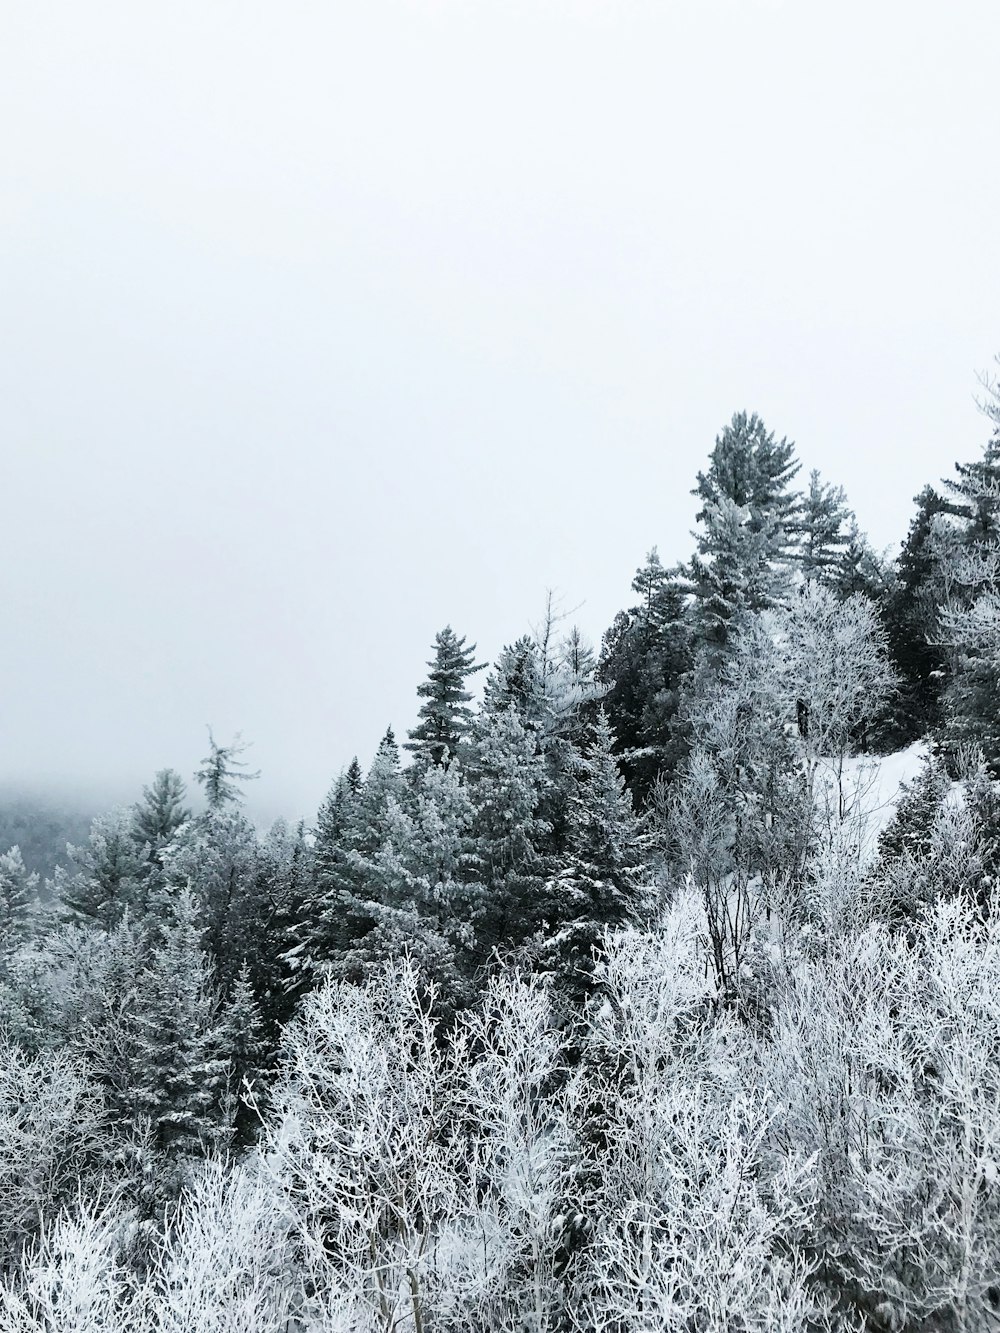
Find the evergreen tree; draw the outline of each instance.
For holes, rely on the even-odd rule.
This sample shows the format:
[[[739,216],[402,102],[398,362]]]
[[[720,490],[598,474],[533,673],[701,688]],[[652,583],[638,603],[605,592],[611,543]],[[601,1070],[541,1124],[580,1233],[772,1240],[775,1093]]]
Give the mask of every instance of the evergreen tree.
[[[180,827],[190,816],[190,811],[184,806],[185,786],[179,774],[168,768],[157,772],[151,785],[143,787],[143,799],[135,805],[133,820],[137,841],[148,844],[154,856],[169,842]]]
[[[545,693],[539,649],[534,639],[529,636],[522,636],[512,645],[504,647],[486,681],[480,722],[502,714],[512,707],[516,710],[524,726],[539,729],[543,724],[545,705]]]
[[[301,910],[291,916],[288,924],[286,948],[282,960],[289,995],[294,996],[310,984],[317,969],[341,954],[350,938],[347,928],[345,895],[351,881],[349,854],[364,782],[356,757],[350,767],[339,775],[321,805],[317,815],[312,854],[313,873],[307,883]]]
[[[219,1024],[218,1043],[220,1051],[228,1057],[228,1115],[232,1128],[234,1147],[244,1148],[252,1142],[258,1120],[253,1104],[260,1082],[260,1073],[266,1050],[263,1015],[255,996],[248,963],[244,962],[241,966]]]
[[[470,998],[466,985],[473,969],[477,921],[482,894],[478,881],[472,835],[473,807],[456,763],[446,767],[431,765],[421,772],[405,809],[391,796],[384,816],[381,846],[371,859],[355,858],[355,867],[364,891],[358,915],[371,919],[371,930],[354,945],[349,958],[351,975],[378,970],[407,954],[439,988],[439,1000],[447,1010]]]
[[[936,519],[947,510],[948,502],[931,487],[926,487],[915,499],[917,510],[896,562],[895,575],[881,603],[892,663],[900,682],[891,722],[890,740],[900,746],[907,745],[938,726],[941,718],[941,694],[946,668],[946,656],[941,643],[939,608],[945,596],[939,565],[939,544],[935,539]]]
[[[749,506],[739,506],[727,495],[717,502],[707,505],[702,512],[704,527],[698,538],[698,552],[692,557],[689,568],[689,587],[694,599],[693,621],[698,643],[706,648],[712,660],[718,663],[728,643],[731,628],[747,615],[773,607],[787,591],[783,567],[774,562],[783,548],[783,532],[768,513],[756,520]]]
[[[756,414],[736,413],[715,441],[707,473],[699,472],[695,491],[703,506],[696,519],[703,524],[709,521],[709,509],[727,498],[738,508],[748,508],[753,531],[770,531],[773,540],[772,555],[776,560],[784,555],[794,530],[800,497],[789,489],[801,466],[796,460],[794,443],[784,438],[778,442]]]
[[[136,845],[132,810],[117,808],[93,821],[88,841],[84,846],[69,848],[73,871],[69,875],[57,869],[54,885],[63,906],[73,919],[88,922],[107,930],[114,927],[128,908],[141,913],[147,908],[145,884],[149,859],[149,847]]]
[[[479,956],[485,961],[493,949],[521,943],[537,929],[544,874],[544,845],[551,831],[540,812],[549,778],[537,731],[526,726],[515,706],[480,718],[473,751],[471,782],[474,807],[474,851],[485,894],[478,934]]]
[[[348,780],[336,785],[324,807],[322,837],[317,839],[316,858],[317,869],[314,896],[303,925],[304,938],[290,952],[292,965],[301,967],[307,975],[329,962],[350,973],[355,970],[354,952],[376,926],[374,907],[382,891],[372,878],[372,868],[389,841],[391,828],[411,799],[400,765],[398,748],[391,726],[383,737],[363,784],[355,794]]]
[[[234,804],[224,804],[207,810],[204,816],[183,826],[166,852],[164,865],[165,887],[159,896],[161,912],[168,910],[170,902],[187,888],[198,902],[206,943],[225,983],[231,981],[246,951],[246,942],[243,938],[244,924],[248,911],[247,900],[254,895],[260,866],[260,849],[255,828]]]
[[[1000,425],[984,446],[982,457],[970,463],[955,463],[956,479],[945,479],[944,484],[951,497],[948,505],[949,511],[961,518],[964,524],[964,541],[967,546],[982,548],[1000,546]]]
[[[992,771],[1000,771],[1000,517],[1000,396],[994,386],[986,385],[992,395],[983,408],[997,426],[978,461],[956,465],[958,479],[944,482],[952,497],[947,506],[958,525],[950,543],[940,541],[935,553],[946,592],[940,611],[941,642],[946,650],[947,659],[942,740],[953,758],[964,744],[978,745]]]
[[[28,874],[19,847],[15,845],[7,852],[0,855],[0,956],[17,947],[24,939],[29,931],[33,907],[37,900],[38,874]]]
[[[846,545],[828,584],[844,601],[859,592],[882,607],[890,596],[895,582],[895,572],[873,548],[868,538],[858,527],[856,520],[852,517],[846,540]]]
[[[698,550],[690,565],[690,585],[696,601],[696,621],[701,639],[715,656],[725,648],[730,624],[744,613],[758,611],[776,603],[785,586],[800,497],[789,489],[800,467],[794,458],[794,444],[786,439],[777,442],[756,414],[737,413],[715,442],[707,473],[699,473],[695,492],[703,504],[696,517],[701,527],[697,535]]]
[[[158,942],[142,975],[140,990],[139,1045],[136,1091],[139,1111],[151,1119],[154,1146],[172,1159],[201,1155],[220,1135],[228,1066],[224,1045],[225,1030],[219,1015],[220,1005],[209,959],[202,947],[198,906],[186,888],[176,898],[171,918],[161,925]]]
[[[146,897],[155,896],[162,890],[164,882],[164,854],[179,831],[190,818],[190,811],[184,804],[185,786],[179,775],[173,769],[163,769],[156,774],[152,785],[143,787],[143,799],[133,807],[133,829],[137,843],[148,848],[149,856],[145,872],[147,882]]]
[[[228,984],[233,975],[241,946],[243,950],[242,964],[257,999],[264,1038],[276,1046],[281,1025],[291,1017],[302,977],[300,963],[288,957],[290,943],[311,938],[316,891],[313,849],[307,844],[303,822],[291,828],[284,819],[276,820],[264,840],[258,840],[250,872],[232,906],[226,951],[220,975]]]
[[[450,626],[446,626],[435,638],[433,658],[427,663],[430,668],[429,678],[418,687],[418,695],[425,701],[419,710],[420,723],[408,733],[410,738],[405,747],[415,755],[419,762],[447,766],[455,756],[469,729],[473,711],[468,706],[473,696],[464,688],[467,677],[484,667],[474,662],[475,645],[465,646],[465,637],[458,638]]]
[[[803,575],[807,582],[816,581],[829,585],[836,584],[846,549],[852,539],[844,527],[853,521],[843,488],[822,482],[818,471],[814,470],[810,473],[809,486],[804,495],[796,527],[800,543],[798,556]]]
[[[260,772],[240,772],[249,765],[239,757],[249,748],[249,743],[243,743],[239,732],[228,746],[221,746],[215,741],[211,727],[209,730],[210,752],[195,775],[197,780],[203,786],[209,811],[219,811],[226,805],[241,802],[242,796],[237,783],[254,780],[260,777]]]
[[[596,949],[605,931],[637,921],[644,901],[641,888],[646,840],[613,752],[614,737],[603,709],[592,727],[589,747],[579,767],[577,788],[571,803],[569,846],[562,865],[546,886],[546,935],[542,956],[559,972],[565,996],[576,1004],[588,994]]]
[[[604,636],[595,676],[607,689],[603,702],[617,740],[623,772],[638,806],[645,804],[660,773],[671,773],[687,747],[677,720],[682,682],[692,666],[691,630],[685,607],[684,590],[676,576],[666,573],[654,548],[631,584],[641,600],[627,612],[620,612]]]

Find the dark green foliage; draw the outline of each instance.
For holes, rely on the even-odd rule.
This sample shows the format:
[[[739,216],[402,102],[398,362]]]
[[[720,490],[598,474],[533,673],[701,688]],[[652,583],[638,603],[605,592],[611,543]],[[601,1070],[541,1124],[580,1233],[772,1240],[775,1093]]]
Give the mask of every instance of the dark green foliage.
[[[613,728],[626,780],[639,807],[648,799],[658,775],[672,772],[687,749],[682,729],[677,722],[683,680],[692,667],[692,633],[684,602],[684,589],[676,578],[664,570],[654,547],[631,584],[641,600],[627,612],[620,612],[603,638],[596,679],[610,687],[603,703]]]
[[[716,439],[707,473],[699,472],[694,493],[702,500],[703,507],[697,516],[698,522],[707,523],[709,506],[716,505],[724,498],[750,510],[754,527],[760,530],[772,521],[781,532],[781,539],[786,545],[791,536],[799,498],[789,489],[801,466],[796,460],[794,443],[784,438],[777,442],[757,414],[737,413]]]
[[[775,604],[786,587],[800,499],[790,488],[800,466],[795,460],[793,442],[775,439],[756,414],[737,413],[715,442],[707,473],[699,473],[695,492],[703,504],[698,513],[697,551],[688,568],[689,588],[695,600],[694,618],[699,640],[715,658],[725,651],[730,625],[747,612],[759,611]]]
[[[613,751],[614,737],[603,709],[591,729],[589,746],[577,765],[577,779],[570,805],[568,846],[561,865],[546,885],[542,964],[558,972],[561,991],[572,1007],[578,1006],[589,993],[595,952],[605,931],[639,921],[643,905],[642,879],[646,858],[646,840]]]
[[[262,1090],[261,1070],[267,1047],[264,1036],[265,1023],[255,995],[248,963],[241,966],[222,1016],[219,1033],[219,1047],[228,1059],[228,1086],[229,1094],[226,1115],[232,1134],[232,1145],[237,1149],[247,1148],[253,1141],[259,1120],[254,1104]],[[271,1046],[277,1046],[277,1033],[271,1037]]]
[[[545,707],[545,691],[539,651],[535,642],[530,636],[523,636],[512,645],[504,647],[485,684],[482,713],[484,718],[498,716],[513,707],[525,727],[541,728],[543,722]]]
[[[814,470],[810,473],[809,486],[804,495],[796,526],[799,542],[798,559],[805,579],[831,585],[836,585],[852,535],[851,523],[854,517],[848,506],[843,488],[822,482],[818,471]]]
[[[256,998],[263,1035],[272,1047],[277,1041],[280,1026],[292,1016],[299,969],[290,965],[287,955],[290,940],[303,937],[315,895],[314,851],[307,842],[303,823],[291,827],[281,818],[274,823],[265,838],[259,839],[251,870],[231,908],[224,955],[219,961],[219,978],[228,986],[240,964]]]
[[[889,644],[891,661],[899,679],[898,693],[893,712],[890,741],[899,745],[909,744],[938,726],[941,718],[941,694],[947,660],[940,643],[939,606],[945,594],[939,576],[937,552],[933,538],[936,517],[948,510],[948,502],[931,487],[926,487],[916,498],[917,509],[896,563],[896,575],[880,604]]]
[[[465,637],[458,638],[449,625],[436,635],[428,679],[418,687],[418,694],[424,701],[419,710],[419,724],[408,733],[410,738],[405,748],[414,754],[419,763],[447,766],[455,756],[470,727],[472,712],[469,707],[472,697],[465,687],[466,678],[484,667],[474,662],[475,645],[465,646]]]
[[[186,889],[177,896],[171,917],[160,926],[159,937],[141,978],[138,1052],[135,1090],[138,1110],[152,1122],[154,1148],[172,1158],[200,1156],[220,1139],[229,1068],[225,1027],[220,1017],[220,1003],[208,956],[202,947],[197,905]]]
[[[157,772],[152,784],[143,788],[143,799],[135,805],[134,824],[137,841],[148,843],[154,855],[158,854],[190,816],[190,812],[184,804],[185,786],[179,775],[173,769],[164,769]]]
[[[920,774],[910,782],[903,784],[893,817],[880,834],[878,842],[878,863],[876,874],[882,873],[890,864],[899,863],[907,857],[925,858],[930,852],[934,827],[952,783],[938,756],[928,755],[924,759]]]

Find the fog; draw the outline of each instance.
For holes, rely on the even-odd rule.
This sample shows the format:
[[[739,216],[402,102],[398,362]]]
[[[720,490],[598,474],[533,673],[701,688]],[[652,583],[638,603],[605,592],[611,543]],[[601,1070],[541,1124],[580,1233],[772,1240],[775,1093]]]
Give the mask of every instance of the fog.
[[[0,20],[0,376],[3,500],[0,779],[127,799],[162,765],[190,774],[206,748],[205,724],[252,739],[259,814],[311,815],[334,773],[356,753],[367,763],[385,726],[410,727],[433,633],[449,621],[488,657],[540,618],[546,588],[556,588],[594,643],[628,597],[633,570],[654,543],[666,563],[690,554],[695,473],[735,409],[753,410],[848,496],[877,547],[903,538],[916,491],[977,452],[990,432],[975,408],[976,378],[1000,348],[999,178],[996,171],[999,6],[982,3],[848,3],[345,0],[335,4],[6,2]]]

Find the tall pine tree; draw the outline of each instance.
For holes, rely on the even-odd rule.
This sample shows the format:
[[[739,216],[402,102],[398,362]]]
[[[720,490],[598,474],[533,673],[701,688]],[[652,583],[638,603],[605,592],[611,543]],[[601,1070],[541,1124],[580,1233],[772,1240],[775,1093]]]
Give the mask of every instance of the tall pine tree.
[[[458,638],[449,624],[436,635],[428,678],[418,688],[418,694],[424,701],[419,710],[419,723],[410,733],[405,748],[412,752],[419,763],[446,766],[452,761],[469,730],[472,714],[469,704],[473,696],[464,688],[467,678],[485,666],[474,662],[475,644],[466,647],[465,637]]]

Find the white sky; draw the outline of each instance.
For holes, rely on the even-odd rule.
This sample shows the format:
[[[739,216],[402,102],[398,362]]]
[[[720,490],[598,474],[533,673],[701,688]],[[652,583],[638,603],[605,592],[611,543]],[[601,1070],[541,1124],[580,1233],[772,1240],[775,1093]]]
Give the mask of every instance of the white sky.
[[[490,657],[538,618],[547,585],[559,588],[594,641],[629,595],[630,576],[653,543],[668,561],[690,553],[694,476],[733,410],[754,410],[847,493],[877,546],[901,540],[919,488],[977,452],[990,432],[974,409],[975,377],[1000,349],[1000,4],[995,0],[657,0],[332,0],[300,2],[5,0],[0,9],[0,578],[0,778],[86,783],[123,799],[167,763],[189,774],[204,749],[204,723],[253,738],[260,810],[309,816],[336,770],[357,751],[365,763],[387,722],[406,731],[433,632],[448,620]]]

